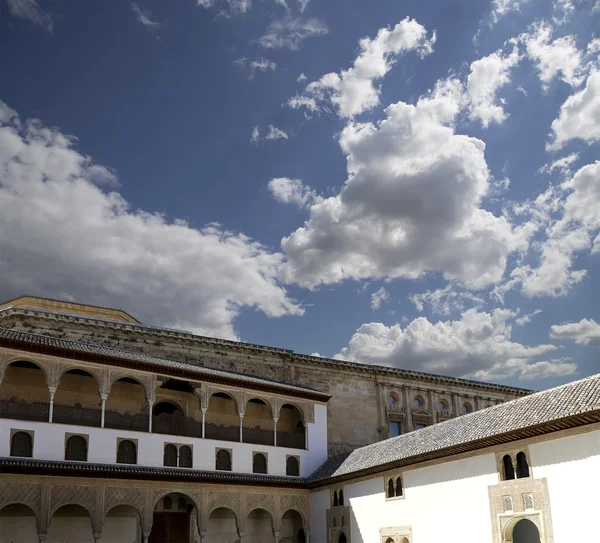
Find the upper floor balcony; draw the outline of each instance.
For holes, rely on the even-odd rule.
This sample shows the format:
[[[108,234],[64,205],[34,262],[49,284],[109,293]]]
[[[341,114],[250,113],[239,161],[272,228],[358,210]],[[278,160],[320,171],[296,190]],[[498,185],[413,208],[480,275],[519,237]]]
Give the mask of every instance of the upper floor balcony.
[[[173,454],[179,457],[183,445],[200,450],[209,446],[229,451],[231,464],[232,444],[257,445],[266,462],[269,453],[316,458],[314,462],[300,462],[307,468],[326,459],[326,394],[309,389],[223,371],[169,361],[135,353],[112,350],[110,364],[92,362],[80,350],[83,345],[71,342],[78,351],[68,358],[39,353],[32,342],[20,346],[33,348],[28,350],[3,348],[0,333],[0,420],[25,421],[31,424],[11,423],[10,428],[0,422],[7,432],[41,427],[37,423],[57,428],[52,431],[88,436],[86,447],[93,447],[91,436],[103,441],[96,429],[121,441],[126,437],[134,442],[138,451],[146,444],[155,448],[160,441],[161,458],[156,457],[152,462],[171,466]],[[35,448],[37,458],[56,459],[57,453],[48,453],[41,444]],[[161,435],[160,440],[146,438],[142,435]],[[39,336],[19,334],[28,341]],[[158,367],[149,372],[149,362]],[[84,346],[101,351],[106,350],[99,347]],[[59,429],[57,425],[67,425],[69,429]],[[165,448],[170,442],[176,450]],[[190,455],[184,448],[183,456]]]

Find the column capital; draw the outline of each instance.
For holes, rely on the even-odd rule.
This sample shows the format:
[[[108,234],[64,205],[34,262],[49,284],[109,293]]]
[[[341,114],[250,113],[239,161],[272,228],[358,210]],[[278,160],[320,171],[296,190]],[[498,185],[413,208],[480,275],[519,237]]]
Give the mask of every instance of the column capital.
[[[273,421],[276,425],[278,423],[279,419],[279,417],[273,417]]]

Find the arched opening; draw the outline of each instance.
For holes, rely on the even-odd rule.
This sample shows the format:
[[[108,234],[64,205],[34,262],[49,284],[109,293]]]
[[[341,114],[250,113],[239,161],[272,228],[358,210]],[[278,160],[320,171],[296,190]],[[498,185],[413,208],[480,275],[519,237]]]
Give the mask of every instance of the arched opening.
[[[530,519],[521,519],[516,524],[512,532],[512,543],[540,543],[540,535],[537,527]]]
[[[339,504],[337,491],[334,491],[333,498],[333,507],[337,507]]]
[[[446,399],[441,399],[438,404],[438,407],[440,411],[445,411],[449,409],[449,405]]]
[[[471,413],[473,410],[473,408],[470,402],[464,402],[462,406],[462,411],[464,414]]]
[[[132,542],[142,541],[142,533],[141,518],[137,509],[130,505],[123,504],[112,507],[105,515],[102,531],[102,541],[125,541]]]
[[[176,467],[178,462],[178,454],[177,447],[173,444],[168,444],[164,446],[163,465],[169,467]]]
[[[394,498],[395,496],[395,492],[394,483],[393,479],[389,479],[387,487],[387,498]]]
[[[152,529],[148,541],[150,543],[186,543],[191,540],[190,536],[198,531],[198,512],[195,504],[193,500],[184,494],[175,492],[167,494],[156,501],[154,509]]]
[[[13,542],[27,541],[38,542],[38,536],[37,521],[35,513],[29,506],[22,504],[12,504],[5,507],[0,510],[0,527],[1,541]]]
[[[153,416],[158,417],[162,415],[172,415],[176,414],[182,416],[183,416],[183,411],[178,405],[173,402],[167,401],[160,401],[155,404],[153,408]]]
[[[208,410],[206,414],[205,437],[209,439],[213,439],[239,442],[240,437],[239,424],[239,418],[236,403],[230,395],[220,392],[212,394],[209,400]]]
[[[26,432],[18,431],[13,434],[11,438],[10,456],[21,457],[33,457],[33,442],[32,438],[30,434]]]
[[[514,468],[511,456],[508,454],[504,455],[502,460],[504,480],[511,480],[515,478]]]
[[[191,447],[185,445],[181,445],[179,449],[179,467],[184,468],[193,468],[192,451]]]
[[[304,543],[306,539],[304,528],[304,521],[302,516],[297,510],[288,510],[282,515],[281,528],[281,541],[285,541],[287,543]]]
[[[232,469],[231,454],[229,450],[221,449],[216,453],[216,470],[229,471],[233,470]]]
[[[154,405],[153,410],[152,432],[161,434],[176,435],[194,437],[201,437],[202,433],[202,424],[193,417],[186,417],[183,409],[173,401],[161,400]]]
[[[343,532],[339,534],[338,543],[347,543],[347,539],[345,534]]]
[[[271,409],[267,403],[259,398],[253,398],[247,401],[245,414],[243,420],[243,442],[266,445],[274,445],[273,417]]]
[[[78,435],[73,435],[68,438],[66,444],[65,456],[65,460],[78,461],[87,461],[88,450],[86,438]]]
[[[396,479],[395,492],[395,496],[398,497],[403,495],[403,487],[401,477],[397,477]]]
[[[337,527],[337,519],[338,518],[334,517],[332,519],[332,527],[335,528]]]
[[[340,519],[340,526],[345,526],[345,517],[343,514]]]
[[[286,459],[286,475],[291,476],[300,476],[299,460],[295,457],[291,456]]]
[[[398,395],[394,392],[390,392],[392,393],[389,393],[388,398],[387,397],[388,404],[392,405],[398,403],[399,399]]]
[[[71,369],[62,374],[54,397],[53,416],[53,422],[97,427],[101,426],[101,399],[96,378],[88,371],[81,369]]]
[[[390,538],[387,538],[385,543],[395,543],[393,539],[394,538],[388,537]]]
[[[245,543],[263,543],[272,541],[274,532],[273,525],[273,520],[271,514],[267,511],[263,509],[255,509],[247,515],[246,522],[244,540]]]
[[[4,377],[0,384],[0,417],[19,420],[26,420],[48,422],[49,418],[49,392],[44,371],[34,363],[27,361],[14,361],[5,370]]]
[[[234,542],[238,540],[239,535],[237,522],[237,518],[234,512],[230,509],[221,507],[214,510],[209,514],[207,525],[207,541],[226,542]]]
[[[423,397],[419,395],[418,395],[414,397],[413,403],[414,407],[419,408],[420,408],[424,407],[425,403]]]
[[[340,506],[344,506],[344,496],[343,489],[341,489],[339,493],[339,504]]]
[[[47,541],[69,541],[73,539],[73,534],[78,534],[78,541],[89,543],[94,542],[93,535],[92,520],[90,514],[87,509],[79,505],[73,504],[69,504],[61,507],[55,511],[51,518],[47,533]]]
[[[277,427],[277,446],[302,449],[306,448],[306,432],[302,414],[297,407],[290,404],[283,404],[280,410],[280,415]]]
[[[401,543],[410,543],[408,538],[407,537],[403,537],[401,541]]]
[[[130,464],[137,464],[137,447],[135,443],[130,440],[121,440],[118,445],[117,456],[117,463]]]
[[[265,455],[261,453],[256,453],[253,458],[253,473],[267,474],[267,459]]]
[[[119,379],[113,383],[106,403],[105,424],[106,428],[122,429],[147,432],[149,428],[149,424],[148,403],[146,397],[146,391],[142,384],[133,378],[125,377]]]
[[[517,478],[524,478],[529,477],[529,468],[526,456],[524,452],[519,452],[516,457],[517,469]]]

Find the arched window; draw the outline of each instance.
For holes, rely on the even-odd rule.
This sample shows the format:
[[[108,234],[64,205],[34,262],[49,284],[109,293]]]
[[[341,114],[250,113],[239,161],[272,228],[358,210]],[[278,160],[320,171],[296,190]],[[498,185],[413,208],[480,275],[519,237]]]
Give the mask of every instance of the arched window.
[[[333,506],[336,507],[339,505],[338,498],[338,496],[337,491],[334,491],[333,500]]]
[[[130,440],[123,440],[118,444],[117,459],[117,463],[133,464],[137,464],[137,451],[136,446],[134,442]]]
[[[80,461],[87,461],[87,443],[85,439],[81,436],[74,435],[68,438],[66,445],[65,460]]]
[[[511,456],[507,454],[502,458],[504,476],[504,480],[510,480],[515,478],[515,474]]]
[[[424,401],[422,397],[420,396],[416,396],[413,401],[415,407],[421,407],[424,405]]]
[[[468,402],[464,402],[462,408],[463,413],[467,414],[468,413],[472,412],[473,409],[471,404]]]
[[[396,482],[395,492],[395,496],[398,497],[403,495],[403,489],[401,477],[397,477]]]
[[[32,441],[31,435],[25,432],[17,432],[13,434],[11,441],[10,456],[23,457],[32,457],[33,442]]]
[[[299,463],[297,458],[292,456],[291,456],[287,458],[286,465],[286,475],[295,476],[299,476]]]
[[[253,473],[257,473],[266,474],[267,472],[267,461],[266,456],[260,453],[254,454],[253,463]]]
[[[390,538],[387,538],[385,543],[395,543],[393,539],[394,538],[388,537]]]
[[[175,467],[177,466],[177,449],[175,445],[171,444],[167,444],[164,448],[163,464],[164,466]]]
[[[393,478],[388,481],[388,485],[387,496],[388,498],[392,498],[395,497],[394,486]]]
[[[529,468],[526,456],[524,452],[519,452],[516,457],[517,469],[517,478],[524,478],[529,477]]]
[[[186,468],[192,468],[193,463],[192,462],[192,449],[188,446],[184,445],[179,448],[179,467]]]
[[[344,505],[344,498],[343,489],[341,489],[339,493],[339,505],[342,506]]]
[[[345,526],[345,519],[344,515],[342,515],[340,520],[340,524],[342,527]]]
[[[440,410],[447,410],[449,406],[448,405],[447,401],[442,399],[441,401],[440,399],[438,406]]]
[[[169,510],[169,512],[172,508],[172,498],[168,496],[163,499],[163,509],[165,510]]]
[[[231,471],[232,467],[231,462],[231,456],[229,451],[222,449],[217,452],[216,459],[216,470]]]
[[[337,518],[335,517],[333,517],[332,522],[332,527],[335,528],[337,527]]]
[[[347,543],[347,539],[344,533],[341,533],[338,540],[338,543]]]

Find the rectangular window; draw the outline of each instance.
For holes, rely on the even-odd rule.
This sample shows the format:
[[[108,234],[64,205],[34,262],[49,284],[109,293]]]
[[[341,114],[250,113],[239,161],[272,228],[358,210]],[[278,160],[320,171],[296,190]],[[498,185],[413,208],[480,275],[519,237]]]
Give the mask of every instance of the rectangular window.
[[[426,427],[428,425],[424,424],[415,424],[415,429],[422,429]]]
[[[400,435],[401,433],[400,421],[390,421],[389,425],[390,433],[390,437],[395,437]]]

